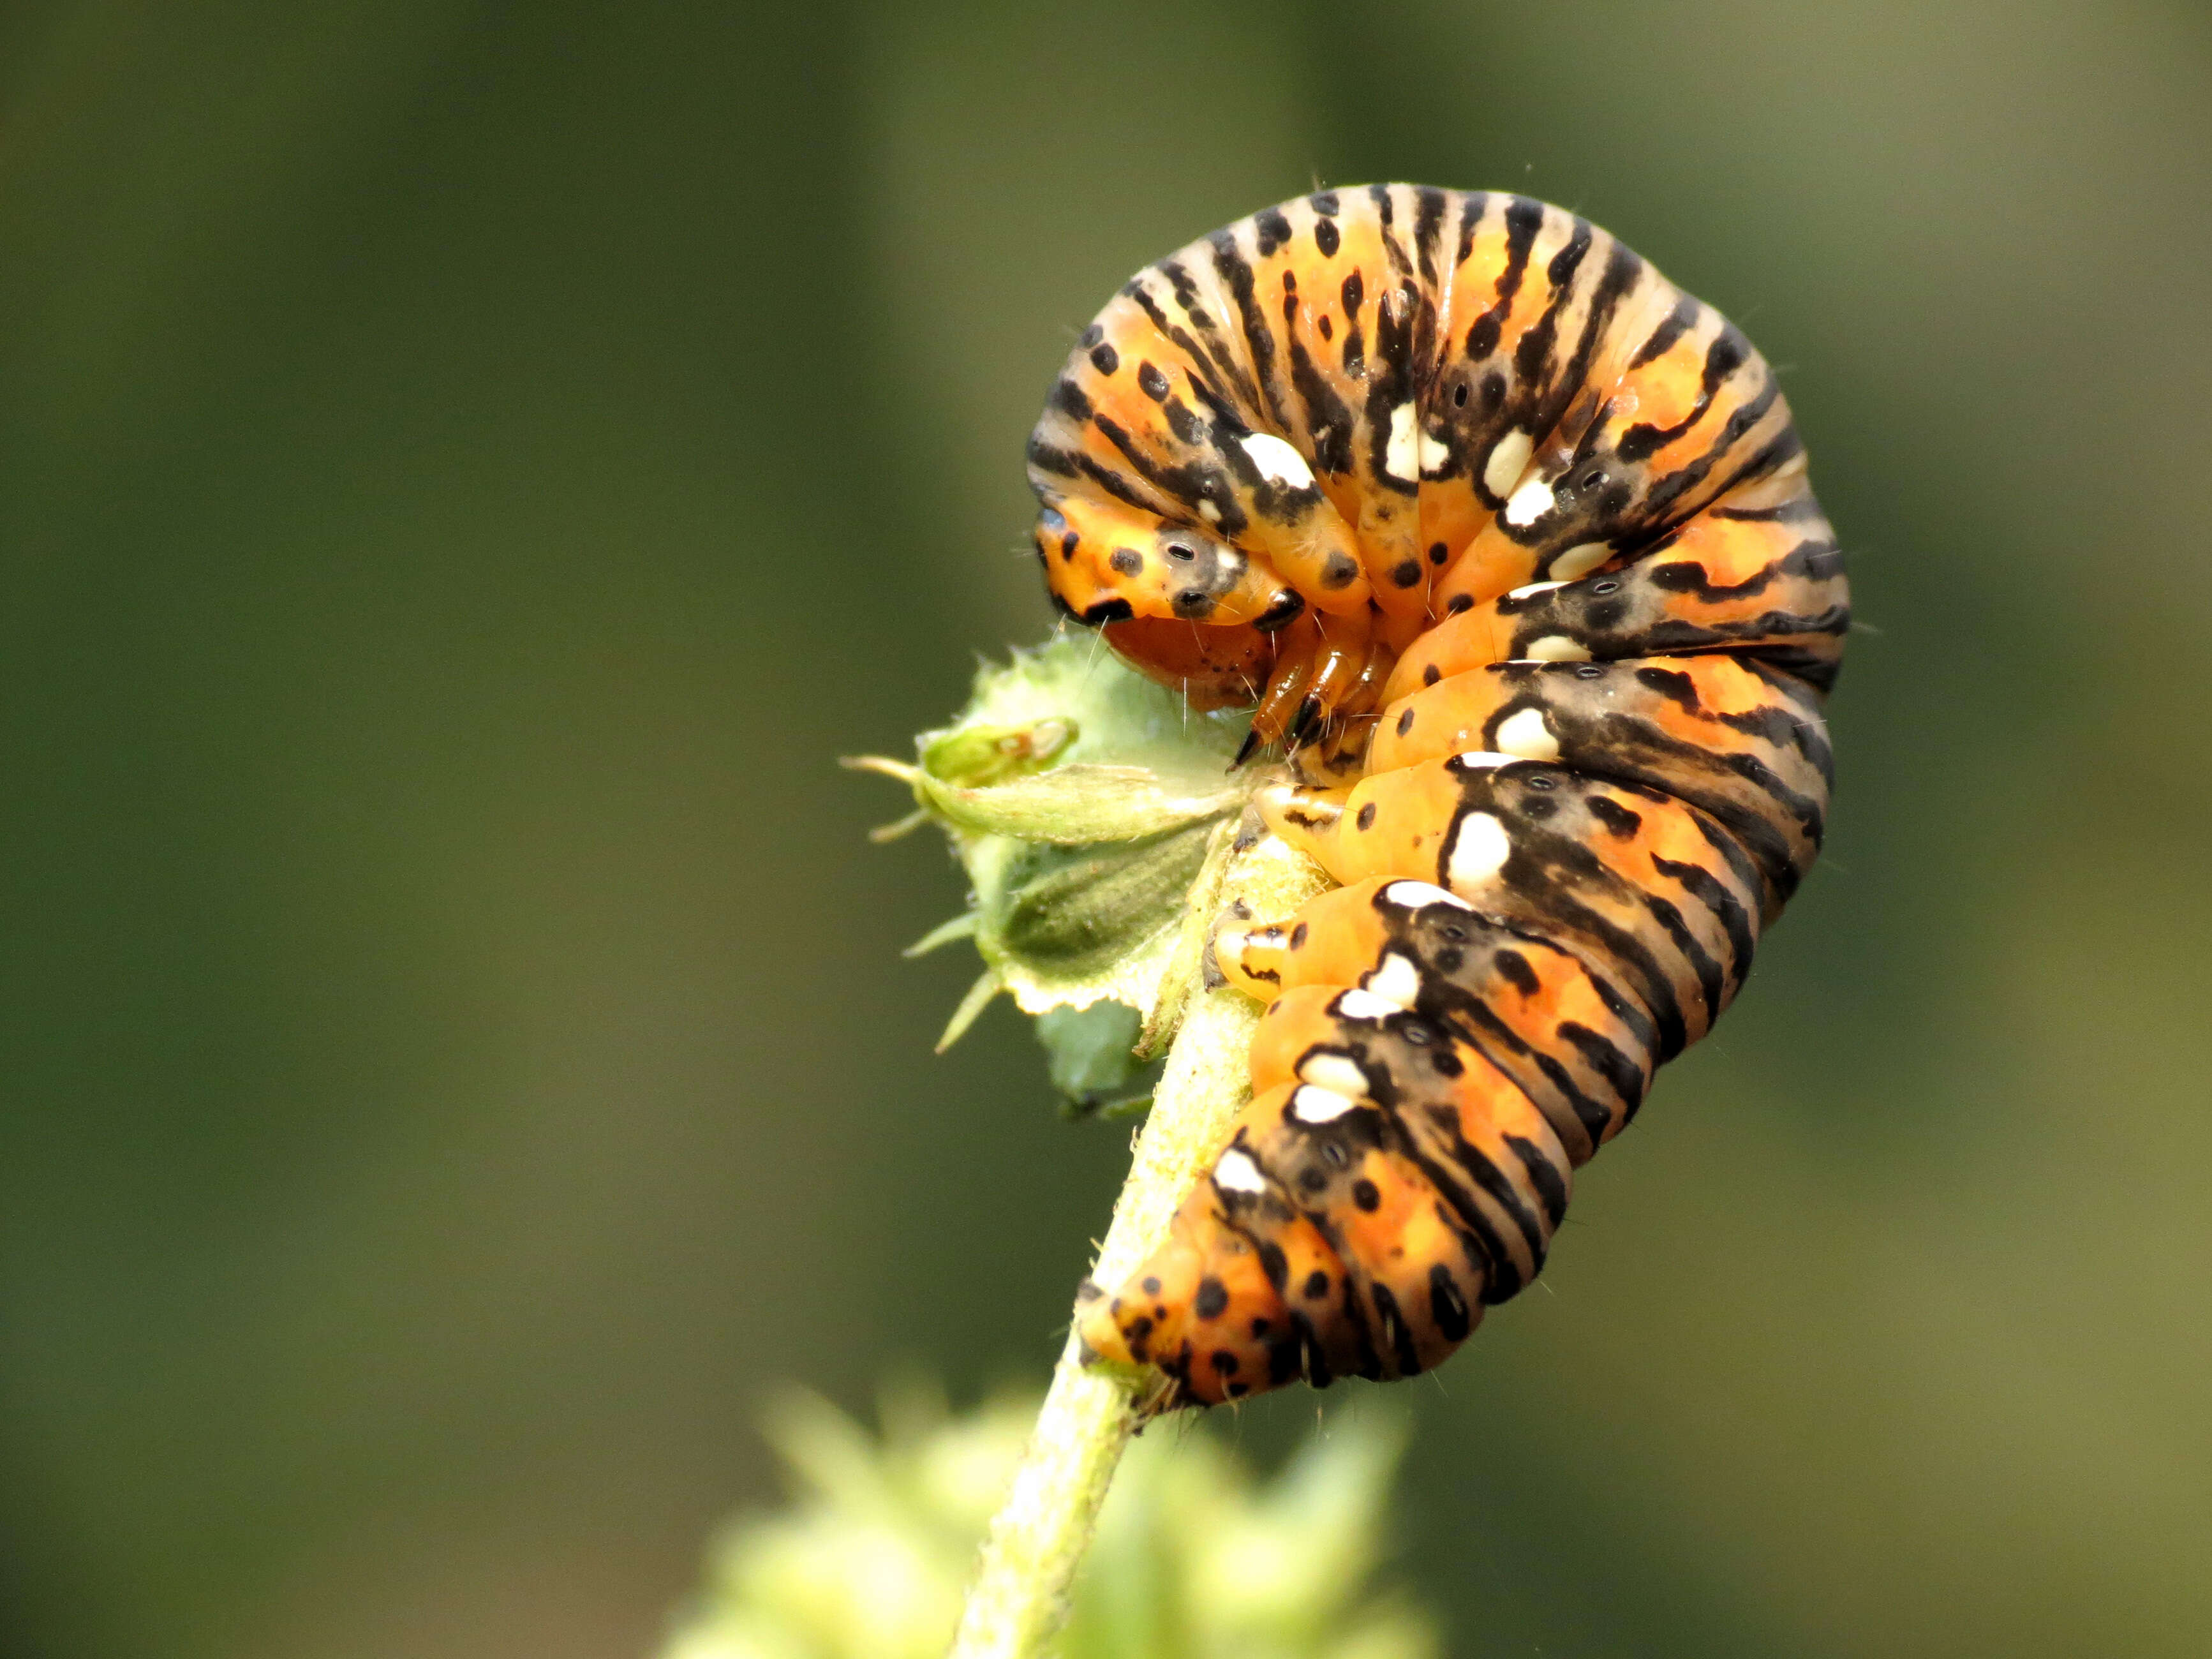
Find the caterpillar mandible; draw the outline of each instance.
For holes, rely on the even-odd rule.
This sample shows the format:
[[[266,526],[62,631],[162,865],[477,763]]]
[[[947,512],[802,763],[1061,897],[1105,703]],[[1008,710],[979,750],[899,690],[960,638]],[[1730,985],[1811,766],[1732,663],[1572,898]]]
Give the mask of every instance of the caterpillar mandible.
[[[1056,605],[1200,708],[1257,702],[1245,754],[1279,744],[1292,768],[1255,798],[1266,823],[1341,883],[1284,922],[1224,928],[1210,966],[1268,1006],[1252,1056],[1253,1100],[1158,1253],[1120,1288],[1085,1287],[1079,1334],[1092,1354],[1159,1368],[1165,1407],[1218,1403],[1299,1379],[1404,1376],[1433,1367],[1540,1269],[1579,1166],[1634,1115],[1656,1067],[1705,1033],[1739,988],[1756,943],[1818,855],[1833,769],[1822,712],[1850,618],[1843,566],[1773,372],[1738,330],[1604,232],[1567,211],[1518,196],[1392,185],[1317,192],[1243,219],[1138,273],[1080,337],[1028,445],[1039,553]]]

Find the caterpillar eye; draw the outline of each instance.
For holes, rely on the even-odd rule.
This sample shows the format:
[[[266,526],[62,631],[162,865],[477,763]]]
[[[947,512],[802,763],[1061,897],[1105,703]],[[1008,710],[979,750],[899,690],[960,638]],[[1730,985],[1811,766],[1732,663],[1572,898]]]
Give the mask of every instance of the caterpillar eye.
[[[1169,557],[1181,562],[1188,562],[1196,557],[1195,550],[1187,544],[1177,543],[1170,544],[1164,549]]]

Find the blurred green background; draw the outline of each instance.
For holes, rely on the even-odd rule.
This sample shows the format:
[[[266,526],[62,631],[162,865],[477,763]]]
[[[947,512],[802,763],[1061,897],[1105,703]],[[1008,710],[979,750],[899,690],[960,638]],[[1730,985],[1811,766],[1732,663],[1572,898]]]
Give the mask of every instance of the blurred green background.
[[[944,1374],[959,1395],[1042,1372],[1124,1163],[1127,1128],[1055,1121],[1031,1038],[1003,1006],[946,1059],[928,1048],[975,963],[896,952],[958,905],[959,879],[931,836],[870,848],[898,794],[830,757],[903,746],[959,702],[975,653],[1042,635],[1020,446],[1071,337],[1128,271],[1213,226],[1313,185],[1392,178],[1527,190],[1584,211],[1745,324],[1786,379],[1853,568],[1863,632],[1834,710],[1843,774],[1833,843],[1736,1011],[1583,1182],[1551,1273],[1413,1400],[1420,1422],[1402,1522],[1410,1570],[1467,1656],[2200,1654],[2212,1650],[2212,925],[2206,483],[2212,428],[2212,16],[2196,4],[1663,5],[807,4],[9,3],[0,13],[0,1644],[39,1659],[635,1656],[654,1643],[718,1516],[774,1492],[753,1416],[776,1378],[860,1406],[895,1364]],[[1282,1444],[1315,1414],[1303,1392],[1243,1412],[1247,1446]]]

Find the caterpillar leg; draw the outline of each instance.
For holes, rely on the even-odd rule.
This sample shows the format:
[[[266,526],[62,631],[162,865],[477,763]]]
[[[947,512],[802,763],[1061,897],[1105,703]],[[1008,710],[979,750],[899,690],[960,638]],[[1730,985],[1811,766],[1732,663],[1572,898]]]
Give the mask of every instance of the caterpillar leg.
[[[1392,654],[1385,643],[1370,638],[1364,617],[1346,621],[1324,615],[1305,617],[1279,634],[1264,633],[1253,625],[1200,627],[1173,619],[1146,616],[1109,623],[1103,632],[1116,653],[1155,682],[1181,692],[1199,711],[1256,702],[1254,729],[1239,763],[1267,743],[1279,743],[1293,752],[1308,744],[1320,744],[1327,768],[1340,773],[1355,769],[1364,755]]]
[[[1349,706],[1354,691],[1364,692],[1370,700],[1379,695],[1381,676],[1373,671],[1370,618],[1366,613],[1342,618],[1316,612],[1285,631],[1275,669],[1253,720],[1255,743],[1279,743],[1293,750],[1318,733],[1323,725],[1341,714],[1364,711]]]

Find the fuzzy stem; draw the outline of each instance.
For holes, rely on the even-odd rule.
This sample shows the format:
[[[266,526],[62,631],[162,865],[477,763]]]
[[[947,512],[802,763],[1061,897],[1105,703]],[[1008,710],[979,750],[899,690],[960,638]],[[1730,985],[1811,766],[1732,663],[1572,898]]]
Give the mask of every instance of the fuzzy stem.
[[[1046,1651],[1068,1613],[1070,1589],[1118,1462],[1139,1420],[1136,1405],[1145,1378],[1085,1368],[1071,1334],[1004,1505],[992,1523],[950,1659],[1034,1659]],[[1194,994],[1176,1036],[1091,1278],[1104,1287],[1116,1286],[1159,1246],[1183,1200],[1218,1154],[1248,1097],[1249,1053],[1261,1010],[1243,994],[1224,987]],[[1223,881],[1222,908],[1242,902],[1248,915],[1284,917],[1328,884],[1308,860],[1271,836],[1233,858]]]

